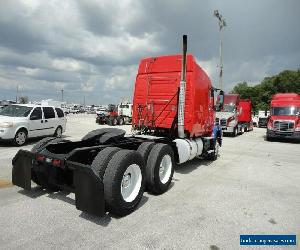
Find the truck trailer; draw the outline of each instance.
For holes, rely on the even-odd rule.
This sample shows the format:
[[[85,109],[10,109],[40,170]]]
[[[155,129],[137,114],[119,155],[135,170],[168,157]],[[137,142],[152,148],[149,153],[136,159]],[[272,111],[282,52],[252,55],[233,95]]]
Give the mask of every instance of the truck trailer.
[[[220,101],[219,105],[222,109],[223,92],[212,87],[211,81],[192,55],[187,55],[187,37],[183,36],[183,55],[162,56],[142,59],[138,71],[135,84],[133,103],[132,135],[126,135],[124,130],[113,128],[105,128],[91,131],[79,141],[74,142],[63,139],[45,138],[36,144],[31,151],[20,150],[13,159],[12,180],[14,184],[27,190],[31,190],[31,180],[43,188],[50,190],[67,190],[75,193],[75,199],[76,209],[102,217],[107,211],[118,216],[124,216],[132,212],[141,200],[144,191],[159,195],[167,191],[171,183],[175,164],[181,164],[200,156],[210,160],[216,160],[222,143],[222,135],[219,125],[215,121],[215,114],[214,95],[218,92]]]
[[[278,93],[273,96],[271,101],[270,114],[267,125],[267,129],[266,136],[267,140],[272,140],[277,138],[290,139],[295,139],[300,140],[300,95],[295,93]]]
[[[242,127],[244,132],[248,132],[253,130],[252,113],[252,104],[250,99],[240,99],[238,107],[239,112],[238,113],[238,125]]]

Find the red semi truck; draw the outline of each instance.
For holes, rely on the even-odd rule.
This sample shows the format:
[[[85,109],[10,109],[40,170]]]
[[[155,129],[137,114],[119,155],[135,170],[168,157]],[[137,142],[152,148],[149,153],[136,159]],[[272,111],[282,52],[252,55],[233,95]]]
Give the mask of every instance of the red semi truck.
[[[243,133],[242,127],[238,125],[238,107],[240,100],[240,96],[237,94],[225,94],[224,97],[224,104],[223,109],[219,110],[216,114],[216,115],[219,120],[222,130],[224,134],[228,134],[232,136],[235,136],[240,133]]]
[[[242,134],[253,129],[252,121],[251,116],[252,109],[251,105],[251,101],[247,99],[242,100],[238,94],[224,94],[224,104],[223,109],[217,112],[217,116],[218,118],[224,134],[228,134],[235,137],[238,134]]]
[[[134,210],[142,198],[144,190],[154,194],[161,194],[167,191],[171,183],[175,164],[180,164],[200,156],[213,160],[217,159],[222,134],[218,124],[215,124],[215,112],[214,97],[216,89],[212,87],[211,81],[192,55],[186,55],[187,41],[184,35],[183,40],[183,55],[166,56],[143,59],[140,64],[135,84],[133,107],[133,135],[126,135],[124,130],[113,128],[98,129],[90,132],[79,141],[72,142],[64,139],[46,138],[36,144],[31,151],[19,150],[13,160],[12,180],[14,184],[28,190],[31,190],[31,180],[44,188],[52,190],[59,190],[64,189],[75,193],[75,203],[77,209],[100,216],[104,215],[108,211],[119,216],[127,215]],[[222,109],[223,92],[219,91],[220,106]]]
[[[238,107],[238,124],[242,127],[245,132],[251,131],[253,130],[252,115],[252,104],[250,99],[240,99]]]
[[[300,139],[300,95],[295,93],[280,93],[273,96],[271,101],[270,114],[267,125],[267,132],[266,136],[267,140],[271,140],[277,138],[281,138]]]

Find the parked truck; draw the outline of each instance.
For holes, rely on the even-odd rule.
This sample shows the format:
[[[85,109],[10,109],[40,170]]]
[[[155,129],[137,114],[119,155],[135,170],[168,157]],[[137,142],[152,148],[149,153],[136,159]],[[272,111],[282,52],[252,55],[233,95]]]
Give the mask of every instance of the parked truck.
[[[126,136],[124,130],[113,128],[107,128],[91,131],[79,141],[72,142],[64,139],[46,138],[36,144],[31,151],[21,150],[17,153],[13,160],[12,180],[14,184],[27,190],[31,190],[31,180],[46,189],[55,190],[65,189],[75,193],[75,202],[77,209],[100,216],[104,215],[108,211],[119,216],[127,215],[135,209],[142,197],[145,189],[149,192],[155,194],[161,194],[167,191],[171,183],[175,164],[181,164],[200,156],[212,160],[216,160],[222,141],[222,134],[218,125],[215,121],[215,110],[214,101],[215,91],[219,92],[220,105],[222,109],[223,92],[212,87],[210,79],[197,63],[194,56],[186,54],[187,40],[185,35],[183,41],[183,55],[178,55],[154,57],[141,60],[136,78],[133,102],[133,119],[132,124],[133,134]]]
[[[267,131],[266,136],[267,140],[271,140],[276,138],[293,139],[300,139],[300,95],[295,93],[280,93],[274,95],[271,100],[270,115],[267,125]]]
[[[125,102],[127,103],[121,103],[117,106],[113,105],[109,105],[109,108],[107,112],[102,112],[97,114],[96,121],[96,123],[103,124],[107,124],[113,126],[119,125],[130,124],[132,121],[132,110],[133,104],[129,103]]]
[[[240,99],[238,107],[238,122],[239,126],[241,126],[244,132],[248,132],[253,130],[252,113],[252,104],[250,99]]]
[[[107,108],[107,109],[101,111],[97,113],[96,114],[96,123],[100,124],[117,125],[117,119],[116,119],[118,115],[117,106],[118,105],[110,104],[109,104]]]
[[[261,128],[266,128],[267,126],[268,120],[270,113],[270,111],[264,110],[266,111],[260,110],[258,112],[258,127]]]
[[[224,97],[224,104],[223,109],[219,110],[216,114],[216,115],[219,120],[222,130],[225,135],[227,134],[235,137],[238,133],[243,133],[243,129],[241,125],[239,125],[238,118],[239,113],[238,110],[240,100],[240,96],[237,94],[225,94]]]

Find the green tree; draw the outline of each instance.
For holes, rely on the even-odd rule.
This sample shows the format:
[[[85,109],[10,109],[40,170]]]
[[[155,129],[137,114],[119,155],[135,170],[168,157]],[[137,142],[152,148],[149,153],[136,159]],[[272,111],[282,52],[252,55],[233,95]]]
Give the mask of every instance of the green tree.
[[[300,94],[300,69],[295,71],[291,70],[285,70],[276,75],[264,78],[261,83],[254,86],[248,86],[247,82],[244,82],[236,84],[231,92],[232,93],[240,94],[241,99],[251,99],[254,111],[256,112],[259,110],[265,110],[269,108],[269,105],[273,95],[277,93],[291,93],[291,92]]]
[[[26,96],[23,96],[19,97],[19,103],[22,104],[27,104],[28,102],[28,97]]]

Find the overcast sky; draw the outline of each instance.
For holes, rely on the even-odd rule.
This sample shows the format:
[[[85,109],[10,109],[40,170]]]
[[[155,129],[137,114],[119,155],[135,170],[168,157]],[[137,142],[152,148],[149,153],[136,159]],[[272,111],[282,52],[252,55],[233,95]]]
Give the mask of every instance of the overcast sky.
[[[68,102],[82,103],[85,95],[87,104],[96,103],[100,104],[117,103],[123,98],[127,97],[131,98],[137,69],[140,59],[144,57],[181,53],[182,34],[188,34],[188,51],[196,56],[199,63],[206,71],[216,87],[218,80],[217,70],[219,51],[218,21],[213,15],[213,10],[217,9],[225,18],[228,26],[224,28],[224,89],[230,91],[236,82],[245,81],[255,84],[267,76],[278,73],[283,69],[300,69],[300,34],[299,30],[300,20],[300,0],[250,0],[246,1],[186,0],[163,0],[157,1],[143,0],[46,0],[0,0],[0,99],[15,99],[17,86],[20,85],[20,95],[27,96],[32,100],[60,99],[60,90],[64,88],[65,98]]]

